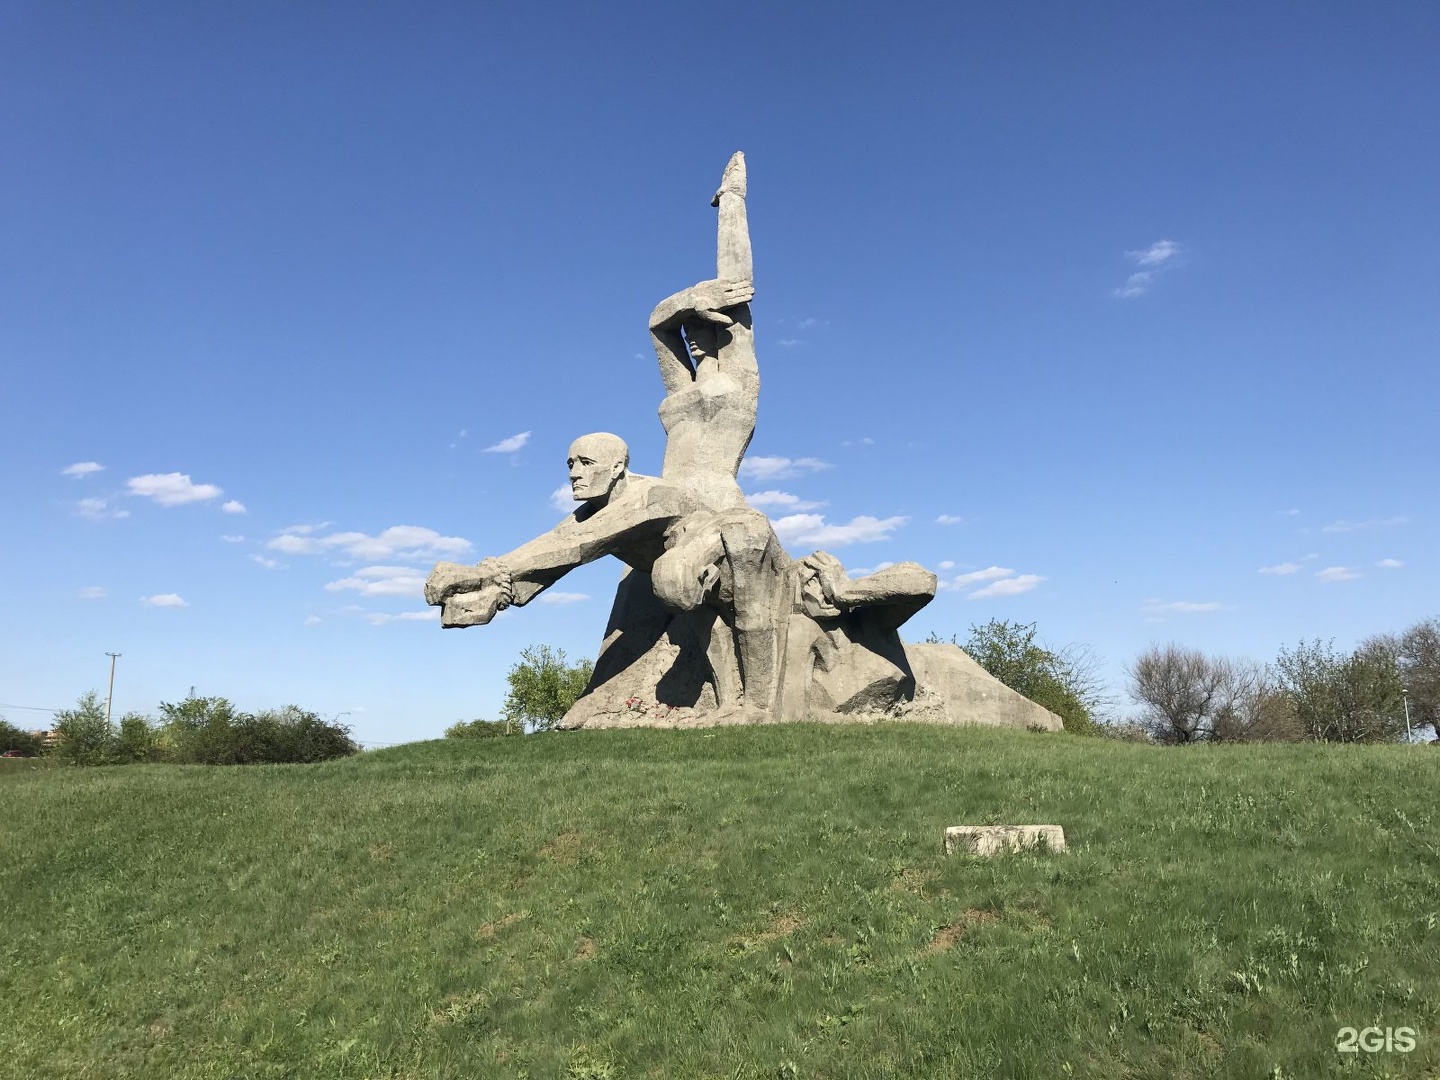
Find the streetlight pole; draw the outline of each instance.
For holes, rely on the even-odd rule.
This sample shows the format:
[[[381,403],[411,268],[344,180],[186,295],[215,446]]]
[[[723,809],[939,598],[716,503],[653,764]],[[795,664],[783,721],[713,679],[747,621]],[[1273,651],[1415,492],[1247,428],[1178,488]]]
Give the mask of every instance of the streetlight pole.
[[[1411,741],[1412,736],[1411,721],[1408,706],[1408,688],[1402,688],[1402,698],[1404,705],[1405,717],[1407,729],[1407,744]]]
[[[113,689],[116,660],[123,654],[106,652],[106,655],[111,658],[109,689],[107,695],[107,708],[106,715],[108,728],[111,718],[111,708],[113,700]]]

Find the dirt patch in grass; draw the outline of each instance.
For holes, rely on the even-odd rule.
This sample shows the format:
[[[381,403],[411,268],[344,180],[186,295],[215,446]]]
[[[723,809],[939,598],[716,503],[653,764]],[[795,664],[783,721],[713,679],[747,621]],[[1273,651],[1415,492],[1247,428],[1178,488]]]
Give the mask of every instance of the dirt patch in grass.
[[[925,873],[918,868],[908,867],[896,874],[889,887],[893,890],[910,893],[919,896],[924,896],[926,877]]]
[[[999,918],[994,913],[977,909],[969,909],[963,913],[958,920],[940,929],[923,952],[931,955],[945,951],[951,948],[974,926],[995,922]]]
[[[481,939],[494,937],[497,932],[527,917],[528,911],[508,914],[497,920],[483,924],[477,931],[476,936]]]
[[[581,838],[579,832],[567,832],[559,835],[550,841],[537,853],[539,857],[550,859],[563,866],[574,866],[578,862],[580,851],[580,842]]]
[[[587,936],[583,936],[580,940],[575,953],[575,959],[582,962],[590,960],[594,958],[598,950],[595,941],[591,938]]]

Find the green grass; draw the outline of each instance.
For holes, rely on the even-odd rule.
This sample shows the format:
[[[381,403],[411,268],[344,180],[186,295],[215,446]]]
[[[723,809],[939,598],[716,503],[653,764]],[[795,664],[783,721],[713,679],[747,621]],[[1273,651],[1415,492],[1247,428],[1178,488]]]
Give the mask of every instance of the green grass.
[[[607,732],[423,743],[316,766],[11,769],[0,774],[0,907],[7,913],[0,978],[0,1077],[584,1078],[1106,1078],[1440,1076],[1440,754],[1426,748],[1290,746],[1160,748],[974,728],[802,726],[741,729]],[[984,859],[941,854],[947,824],[1061,823],[1072,850]],[[1413,1053],[1337,1054],[1339,1027],[1413,1027]]]

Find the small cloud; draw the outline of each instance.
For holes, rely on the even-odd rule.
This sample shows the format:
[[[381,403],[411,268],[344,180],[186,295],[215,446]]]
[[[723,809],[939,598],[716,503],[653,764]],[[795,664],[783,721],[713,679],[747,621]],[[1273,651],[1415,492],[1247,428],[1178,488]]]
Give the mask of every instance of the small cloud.
[[[1270,566],[1266,566],[1259,568],[1258,572],[1263,574],[1274,575],[1290,575],[1299,571],[1301,567],[1298,563],[1292,562],[1282,562],[1282,563]]]
[[[100,586],[88,586],[77,590],[76,595],[79,599],[86,600],[97,600],[104,599],[108,594],[107,588]]]
[[[81,479],[85,477],[104,470],[104,466],[98,463],[92,462],[79,462],[68,466],[61,470],[61,474],[75,479]]]
[[[854,445],[867,446],[874,445],[876,441],[872,438],[867,436],[852,440],[848,439],[843,441],[842,445],[847,447]]]
[[[968,600],[975,600],[985,598],[1016,595],[1033,590],[1046,579],[1042,575],[1028,574],[999,580],[969,595]]]
[[[87,498],[77,501],[77,512],[80,516],[93,520],[122,519],[130,516],[129,511],[111,507],[108,498]]]
[[[354,590],[365,596],[419,596],[423,594],[425,577],[420,571],[406,567],[396,566],[370,566],[356,571],[354,575],[327,584],[323,587],[328,591]]]
[[[355,560],[377,560],[391,558],[436,558],[461,555],[471,550],[470,542],[458,537],[446,537],[429,528],[404,525],[387,528],[375,536],[357,532],[342,532],[323,537],[303,534],[294,530],[284,532],[267,543],[267,548],[290,555],[339,553]]]
[[[804,500],[793,494],[777,490],[767,490],[745,496],[752,507],[759,508],[776,508],[794,513],[817,509],[824,505],[822,502]]]
[[[1143,251],[1127,251],[1126,256],[1140,266],[1159,266],[1168,262],[1179,254],[1180,246],[1171,240],[1159,240]]]
[[[804,344],[803,339],[785,338],[778,339],[778,344],[783,347],[792,348]]]
[[[555,606],[563,606],[586,601],[591,598],[587,593],[546,591],[537,598],[540,603]]]
[[[1323,527],[1321,531],[1327,533],[1343,533],[1395,526],[1407,523],[1409,519],[1404,516],[1393,516],[1388,518],[1359,521],[1339,520]]]
[[[251,554],[249,558],[262,567],[266,569],[276,569],[282,565],[278,560],[273,559],[257,554]]]
[[[531,431],[526,431],[501,440],[491,446],[485,448],[482,452],[489,453],[512,453],[517,451],[527,444],[532,433]]]
[[[751,456],[742,461],[739,467],[739,473],[754,480],[784,479],[804,473],[812,473],[832,468],[830,464],[819,459],[811,457],[792,459],[781,456]]]
[[[1377,568],[1388,569],[1398,569],[1406,566],[1403,561],[1391,558],[1386,558],[1378,561],[1374,564]]]
[[[1118,298],[1129,299],[1141,296],[1148,292],[1160,275],[1175,265],[1182,250],[1180,245],[1170,240],[1159,240],[1143,250],[1125,251],[1125,257],[1138,266],[1144,268],[1131,273],[1123,285],[1112,290],[1112,295]]]
[[[943,560],[938,565],[939,570],[952,570],[955,565],[954,561],[950,560]]]
[[[1333,566],[1317,571],[1315,577],[1323,583],[1332,583],[1353,580],[1362,576],[1359,572],[1345,566]]]
[[[895,565],[892,561],[884,561],[877,564],[873,567],[865,568],[856,567],[847,569],[847,574],[853,578],[858,578],[867,576],[881,571]]]
[[[127,481],[130,494],[150,498],[158,504],[167,507],[211,500],[222,494],[222,488],[212,484],[195,484],[188,474],[175,472],[164,474],[148,474],[132,478]]]
[[[172,593],[168,594],[159,594],[141,597],[141,603],[147,606],[157,608],[185,608],[189,606],[187,602],[177,594]]]
[[[960,516],[947,514],[941,514],[934,519],[934,523],[940,525],[949,525],[963,523],[964,519]]]
[[[243,503],[236,500],[230,500],[223,504],[221,508],[223,512],[233,514],[246,514],[247,510]]]
[[[328,527],[331,523],[327,521],[322,523],[310,524],[301,524],[289,526],[280,530],[280,535],[288,535],[307,536]]]
[[[798,329],[805,330],[818,326],[829,326],[829,320],[822,320],[815,317],[803,317],[797,324]]]
[[[890,539],[894,530],[908,523],[908,518],[901,516],[880,519],[866,515],[857,516],[844,525],[826,523],[822,515],[804,513],[784,516],[772,523],[779,540],[788,545],[829,549],[856,543],[867,543]]]
[[[242,535],[236,535],[222,534],[220,538],[223,542],[234,544],[237,543],[243,543],[246,538]]]
[[[573,490],[568,483],[553,491],[549,497],[549,504],[558,511],[569,514],[574,512],[577,505],[573,495]]]
[[[393,622],[421,622],[438,621],[441,613],[438,608],[432,608],[422,611],[409,611],[392,614],[384,613],[370,613],[366,615],[366,620],[372,625],[378,626]]]
[[[1166,602],[1153,598],[1145,600],[1144,609],[1147,613],[1154,615],[1167,614],[1191,614],[1208,613],[1222,610],[1224,605],[1218,602],[1206,602],[1176,601]]]
[[[1298,516],[1301,511],[1297,508],[1291,508],[1278,511],[1276,513],[1286,516]]]
[[[318,616],[312,614],[307,616],[304,621],[304,625],[309,626],[320,625],[324,620]]]
[[[1015,574],[1015,570],[996,566],[991,566],[984,569],[966,573],[949,580],[940,582],[938,587],[943,590],[954,591],[961,591],[979,583],[1010,577]],[[953,567],[954,563],[949,563],[948,567]]]

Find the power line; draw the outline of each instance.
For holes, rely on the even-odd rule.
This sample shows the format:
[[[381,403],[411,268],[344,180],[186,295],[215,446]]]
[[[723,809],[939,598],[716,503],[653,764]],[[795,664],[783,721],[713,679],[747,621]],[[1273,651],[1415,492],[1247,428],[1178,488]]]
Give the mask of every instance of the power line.
[[[22,710],[46,712],[54,714],[64,710],[13,704],[0,702],[0,708],[18,709]]]

